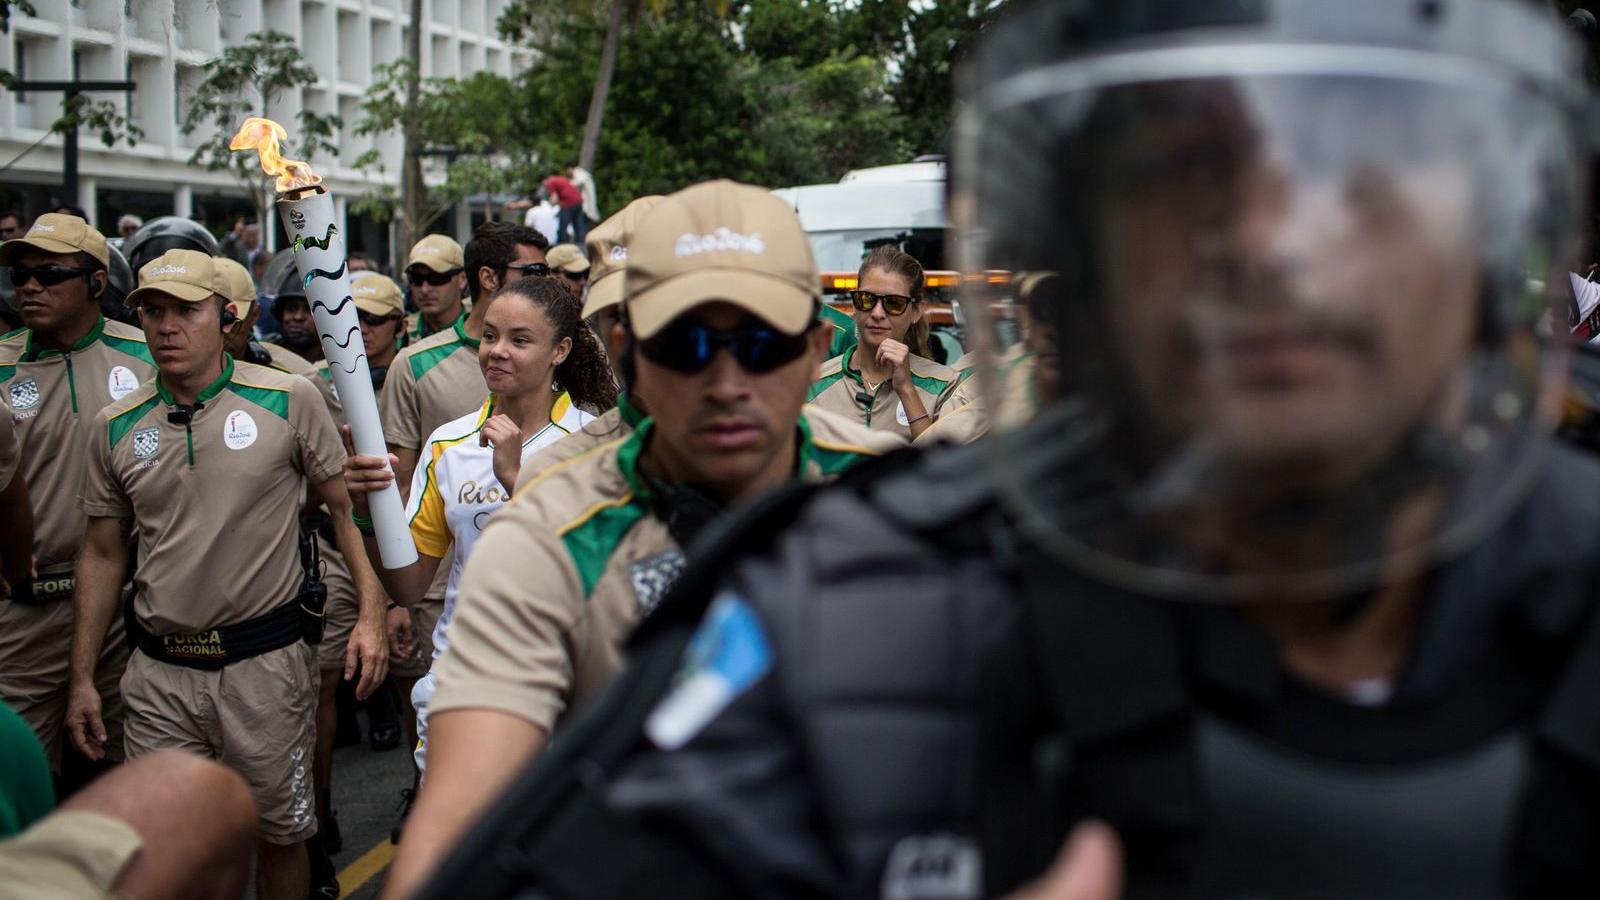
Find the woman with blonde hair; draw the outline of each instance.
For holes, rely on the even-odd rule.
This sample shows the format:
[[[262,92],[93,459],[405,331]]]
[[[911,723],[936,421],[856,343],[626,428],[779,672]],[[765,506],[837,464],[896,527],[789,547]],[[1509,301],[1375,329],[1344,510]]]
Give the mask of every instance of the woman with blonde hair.
[[[858,273],[858,288],[850,293],[859,343],[823,364],[821,376],[811,389],[810,403],[836,413],[857,419],[869,428],[894,432],[909,440],[925,432],[937,418],[958,379],[957,372],[929,358],[929,326],[926,318],[923,269],[916,259],[893,245],[882,245],[869,252]]]

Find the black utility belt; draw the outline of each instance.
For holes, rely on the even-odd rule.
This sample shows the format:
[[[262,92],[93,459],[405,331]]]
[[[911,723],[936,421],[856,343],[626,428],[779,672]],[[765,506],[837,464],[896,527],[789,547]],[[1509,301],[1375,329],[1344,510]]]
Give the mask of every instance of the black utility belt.
[[[52,576],[41,576],[21,585],[13,586],[11,600],[29,606],[43,606],[72,599],[76,577],[71,573]]]
[[[157,635],[150,632],[130,614],[126,621],[130,645],[159,662],[196,669],[214,670],[291,645],[305,637],[305,626],[301,598],[297,597],[288,603],[260,616],[241,622],[198,632]]]

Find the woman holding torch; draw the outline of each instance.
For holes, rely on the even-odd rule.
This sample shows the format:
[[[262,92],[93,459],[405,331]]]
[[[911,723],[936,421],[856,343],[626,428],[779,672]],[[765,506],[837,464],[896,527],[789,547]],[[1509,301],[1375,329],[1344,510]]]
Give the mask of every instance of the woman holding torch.
[[[600,345],[580,317],[580,305],[565,288],[550,278],[531,278],[512,282],[491,296],[479,350],[479,364],[491,393],[480,409],[436,429],[425,444],[413,476],[406,513],[419,560],[403,568],[384,570],[379,574],[392,599],[405,606],[422,599],[442,562],[450,565],[444,608],[433,633],[434,660],[444,653],[460,577],[474,543],[491,514],[510,499],[522,461],[594,418],[581,408],[608,409],[615,404],[616,387]],[[345,480],[360,522],[369,493],[387,488],[394,478],[384,458],[352,454],[345,465]],[[418,768],[424,767],[427,705],[435,687],[432,672],[418,680],[411,697],[417,714]]]

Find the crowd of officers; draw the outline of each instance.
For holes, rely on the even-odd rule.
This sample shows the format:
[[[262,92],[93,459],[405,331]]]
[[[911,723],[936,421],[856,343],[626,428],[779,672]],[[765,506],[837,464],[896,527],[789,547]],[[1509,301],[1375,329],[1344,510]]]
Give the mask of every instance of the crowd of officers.
[[[809,242],[792,209],[765,190],[720,180],[634,201],[589,233],[586,248],[553,247],[533,228],[498,221],[480,226],[464,248],[446,235],[424,236],[408,253],[409,316],[400,284],[374,271],[354,271],[351,287],[390,456],[355,456],[300,276],[283,253],[262,279],[273,303],[264,311],[249,270],[197,240],[170,239],[145,249],[134,288],[109,304],[112,247],[83,218],[49,213],[0,247],[23,327],[0,340],[0,453],[7,599],[0,601],[0,698],[33,732],[62,791],[62,762],[75,751],[100,766],[176,749],[219,761],[243,779],[254,807],[255,888],[263,899],[337,895],[329,856],[339,841],[329,803],[337,689],[343,679],[364,699],[389,675],[400,689],[421,789],[406,819],[390,883],[396,895],[418,886],[468,824],[579,705],[598,694],[621,668],[625,639],[684,569],[683,549],[718,513],[792,479],[823,480],[913,440],[971,440],[989,426],[966,359],[948,367],[930,359],[922,270],[915,259],[891,246],[867,254],[849,316],[824,305]],[[378,569],[366,493],[398,483],[420,561],[402,570]],[[101,831],[100,889],[115,890],[147,863],[123,867],[149,837],[113,822]],[[1019,405],[1037,404],[1030,356],[1017,355]],[[276,319],[278,343],[259,339],[263,312]],[[84,829],[35,840],[78,841]]]

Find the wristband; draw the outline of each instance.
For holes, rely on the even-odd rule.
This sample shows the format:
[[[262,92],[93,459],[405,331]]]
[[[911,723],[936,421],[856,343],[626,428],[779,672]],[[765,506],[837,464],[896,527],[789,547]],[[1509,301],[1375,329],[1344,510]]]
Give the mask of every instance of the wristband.
[[[915,418],[908,420],[907,425],[908,427],[926,419],[930,419],[930,413],[925,412],[925,413]]]
[[[352,507],[351,516],[353,522],[360,533],[366,536],[375,536],[374,526],[371,519],[360,515]]]

